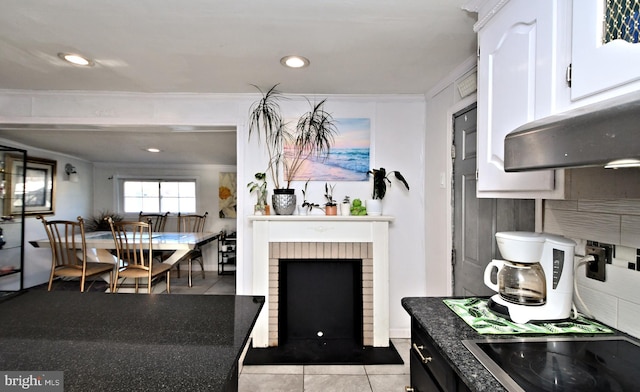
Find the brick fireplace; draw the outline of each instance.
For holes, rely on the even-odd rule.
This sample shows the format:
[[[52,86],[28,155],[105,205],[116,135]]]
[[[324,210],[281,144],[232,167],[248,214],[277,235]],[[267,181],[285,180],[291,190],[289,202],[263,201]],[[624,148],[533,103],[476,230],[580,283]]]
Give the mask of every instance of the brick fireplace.
[[[385,347],[389,346],[389,294],[388,227],[393,218],[386,216],[356,217],[342,216],[252,216],[253,230],[253,294],[266,296],[267,302],[257,321],[253,334],[253,347],[272,347],[278,345],[279,264],[280,260],[289,259],[316,260],[362,259],[362,337],[364,346]]]

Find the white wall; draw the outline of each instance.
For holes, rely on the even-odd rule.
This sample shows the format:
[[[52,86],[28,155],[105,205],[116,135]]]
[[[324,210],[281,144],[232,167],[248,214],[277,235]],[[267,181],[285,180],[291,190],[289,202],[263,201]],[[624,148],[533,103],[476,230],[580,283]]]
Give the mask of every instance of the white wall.
[[[65,219],[74,220],[79,216],[88,217],[92,212],[92,191],[91,186],[93,179],[92,164],[75,158],[18,144],[6,139],[0,139],[0,144],[25,149],[29,157],[45,158],[57,161],[55,208],[55,215],[45,215],[46,220],[55,219]],[[29,241],[47,238],[41,221],[32,216],[26,216],[25,221],[24,252],[24,283],[25,289],[48,281],[51,264],[51,253],[49,249],[35,248],[29,244]],[[65,177],[64,168],[67,163],[73,164],[79,174],[79,182],[64,181]],[[9,284],[9,279],[2,279],[0,289],[5,288],[4,284]]]
[[[446,296],[452,294],[452,270],[451,266],[452,234],[452,168],[451,149],[453,137],[452,115],[475,102],[475,93],[463,99],[458,90],[456,83],[475,73],[475,57],[464,62],[427,95],[426,108],[427,123],[426,130],[426,148],[427,163],[425,177],[425,216],[426,228],[424,239],[425,245],[428,250],[424,267],[426,271],[426,291],[421,295],[434,296]]]
[[[371,119],[371,165],[376,168],[384,167],[388,170],[398,170],[405,176],[411,188],[408,193],[397,183],[393,182],[383,202],[383,214],[395,216],[395,220],[390,227],[390,332],[393,337],[409,337],[409,318],[400,303],[402,297],[424,295],[426,280],[424,265],[425,255],[424,237],[425,223],[420,217],[424,215],[425,201],[423,192],[424,186],[425,156],[424,152],[425,136],[425,104],[422,96],[392,96],[358,97],[328,96],[326,108],[335,118],[356,117],[367,117]],[[242,220],[238,227],[243,239],[241,260],[242,264],[238,266],[237,281],[237,294],[251,294],[252,280],[251,270],[252,256],[252,239],[251,224],[247,218],[252,212],[256,197],[244,192]],[[239,126],[239,133],[246,136],[239,136],[239,157],[238,170],[248,183],[256,173],[265,171],[267,159],[263,147],[254,139],[247,143],[245,125]],[[334,198],[339,201],[346,195],[364,200],[371,197],[371,181],[361,182],[336,182]],[[294,96],[281,104],[285,117],[299,117],[308,107],[307,100],[298,96]],[[308,199],[322,204],[325,181],[309,182]],[[300,202],[302,198],[301,191],[305,182],[297,182],[292,185]],[[324,97],[308,97],[313,101]]]

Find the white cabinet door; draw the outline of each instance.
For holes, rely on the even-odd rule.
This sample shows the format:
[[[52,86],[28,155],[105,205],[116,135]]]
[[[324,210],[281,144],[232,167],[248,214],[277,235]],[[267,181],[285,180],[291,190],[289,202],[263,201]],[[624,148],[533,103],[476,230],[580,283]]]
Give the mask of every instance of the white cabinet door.
[[[640,43],[632,43],[619,39],[603,44],[605,5],[605,0],[573,0],[572,63],[572,78],[571,97],[573,101],[618,87],[620,87],[620,94],[628,92],[630,87],[634,90],[640,89]],[[637,13],[627,16],[637,24],[639,17]],[[635,87],[629,84],[635,81]]]
[[[478,93],[478,197],[551,198],[561,197],[561,190],[555,187],[554,170],[516,173],[504,173],[504,139],[507,134],[525,123],[551,114],[558,85],[557,76],[557,30],[554,26],[557,9],[556,1],[510,0],[479,32],[479,43],[480,47]]]

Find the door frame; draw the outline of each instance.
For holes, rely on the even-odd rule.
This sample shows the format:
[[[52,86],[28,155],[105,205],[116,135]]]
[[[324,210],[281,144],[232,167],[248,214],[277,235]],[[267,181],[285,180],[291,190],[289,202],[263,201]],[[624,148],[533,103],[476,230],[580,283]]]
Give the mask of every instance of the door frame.
[[[449,257],[447,264],[446,274],[448,283],[447,288],[447,296],[453,295],[453,270],[452,266],[453,236],[453,212],[454,205],[453,182],[453,161],[450,154],[447,160],[446,171],[446,176],[449,180],[449,184],[446,187],[446,193],[448,201],[446,208],[447,244],[447,253]],[[477,94],[474,93],[457,102],[448,109],[446,114],[447,124],[446,128],[447,132],[447,145],[451,151],[453,147],[454,135],[454,115],[475,103],[477,104]]]

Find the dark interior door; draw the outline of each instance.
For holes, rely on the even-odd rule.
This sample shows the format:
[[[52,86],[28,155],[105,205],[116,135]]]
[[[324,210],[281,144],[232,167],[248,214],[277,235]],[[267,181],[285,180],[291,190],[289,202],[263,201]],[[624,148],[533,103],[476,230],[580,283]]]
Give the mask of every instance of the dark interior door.
[[[453,293],[458,296],[475,296],[490,295],[495,293],[484,285],[483,276],[487,264],[494,258],[500,257],[495,240],[495,232],[516,230],[533,231],[535,227],[535,200],[476,198],[476,179],[477,160],[476,137],[476,105],[474,104],[454,114],[454,154],[453,163],[454,225],[452,262],[453,266]]]

